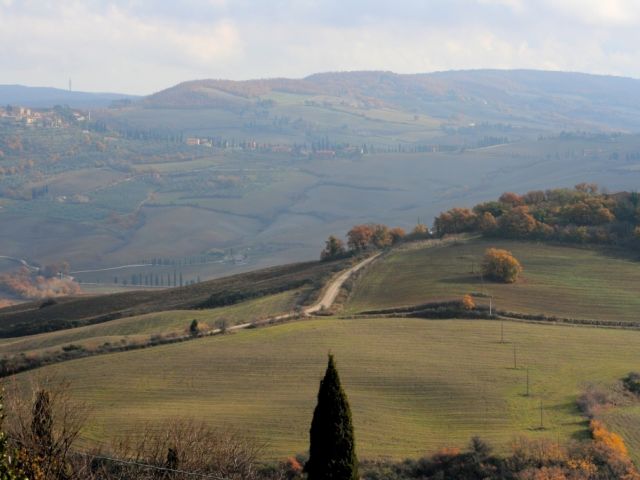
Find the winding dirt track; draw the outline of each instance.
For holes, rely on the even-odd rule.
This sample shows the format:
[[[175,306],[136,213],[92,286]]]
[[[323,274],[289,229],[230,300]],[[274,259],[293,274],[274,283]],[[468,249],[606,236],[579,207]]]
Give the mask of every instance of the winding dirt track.
[[[333,304],[343,284],[355,273],[376,259],[381,254],[378,253],[364,260],[347,270],[343,272],[336,278],[327,284],[321,297],[315,304],[304,309],[305,314],[310,315],[324,309],[330,308]]]
[[[375,260],[381,253],[377,253],[344,271],[338,276],[329,282],[325,287],[319,300],[311,306],[306,307],[303,311],[304,315],[309,316],[322,310],[330,308],[338,295],[341,288],[350,277],[358,271]],[[266,323],[294,318],[297,315],[294,313],[288,313],[269,318],[263,322]],[[230,327],[226,330],[231,331],[245,329],[251,327],[254,323],[245,323]],[[216,329],[208,332],[208,335],[213,335],[221,333],[221,329]]]

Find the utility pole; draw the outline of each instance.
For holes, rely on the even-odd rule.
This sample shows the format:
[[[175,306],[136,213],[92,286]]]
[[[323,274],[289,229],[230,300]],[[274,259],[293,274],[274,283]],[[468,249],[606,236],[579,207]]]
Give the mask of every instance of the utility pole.
[[[490,302],[489,307],[489,315],[492,316],[492,296],[489,297]]]

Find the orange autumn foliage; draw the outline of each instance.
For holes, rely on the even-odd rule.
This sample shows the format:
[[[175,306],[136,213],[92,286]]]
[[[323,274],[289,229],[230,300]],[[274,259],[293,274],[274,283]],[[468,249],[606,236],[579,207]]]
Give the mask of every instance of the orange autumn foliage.
[[[0,291],[6,292],[12,296],[22,299],[43,299],[82,293],[80,287],[76,282],[69,278],[47,278],[41,275],[34,275],[25,268],[21,268],[19,271],[0,275]]]
[[[348,245],[351,250],[358,251],[366,249],[369,245],[372,239],[374,234],[374,228],[370,225],[356,225],[347,233]]]
[[[597,420],[590,420],[590,428],[593,438],[596,443],[600,443],[608,448],[624,457],[628,457],[628,451],[623,439],[618,435],[606,429],[603,423]]]
[[[453,234],[473,231],[476,227],[477,221],[477,216],[472,210],[465,208],[454,208],[448,211],[442,212],[434,221],[434,228],[438,235]]]
[[[463,296],[462,301],[463,308],[466,310],[473,310],[476,306],[474,301],[471,295],[467,294]]]
[[[523,197],[515,193],[511,192],[504,192],[499,198],[499,202],[508,204],[513,205],[521,205],[525,202],[524,201]]]
[[[483,275],[493,280],[508,283],[514,283],[517,279],[523,269],[518,260],[514,257],[509,250],[490,248],[486,250],[482,266]]]

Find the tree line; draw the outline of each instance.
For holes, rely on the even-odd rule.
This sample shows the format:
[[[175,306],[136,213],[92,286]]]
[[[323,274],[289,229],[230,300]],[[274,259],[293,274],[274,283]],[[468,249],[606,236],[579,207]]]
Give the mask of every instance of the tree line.
[[[389,227],[383,224],[368,223],[370,224],[364,224],[356,225],[348,231],[346,245],[343,240],[334,235],[330,235],[326,241],[325,246],[320,255],[321,260],[328,260],[346,257],[364,252],[370,250],[377,250],[387,248],[402,242],[406,241],[430,238],[431,234],[429,228],[425,225],[421,223],[417,224],[409,234],[402,227]]]
[[[482,233],[484,236],[515,239],[548,240],[576,243],[592,243],[618,245],[634,248],[640,248],[640,195],[636,192],[607,193],[600,191],[597,185],[582,183],[571,189],[535,190],[521,195],[510,192],[504,193],[495,201],[484,202],[472,208],[454,208],[440,214],[434,221],[434,233],[438,236],[467,232]]]

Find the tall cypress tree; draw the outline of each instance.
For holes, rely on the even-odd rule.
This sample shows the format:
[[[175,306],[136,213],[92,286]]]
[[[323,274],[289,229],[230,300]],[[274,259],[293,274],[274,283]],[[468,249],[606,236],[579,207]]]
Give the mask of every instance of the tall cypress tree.
[[[310,457],[305,467],[309,480],[358,480],[358,462],[355,450],[355,442],[350,407],[345,393],[340,382],[333,355],[329,355],[328,364],[324,378],[320,383],[318,395],[318,402],[314,412],[310,430]]]

